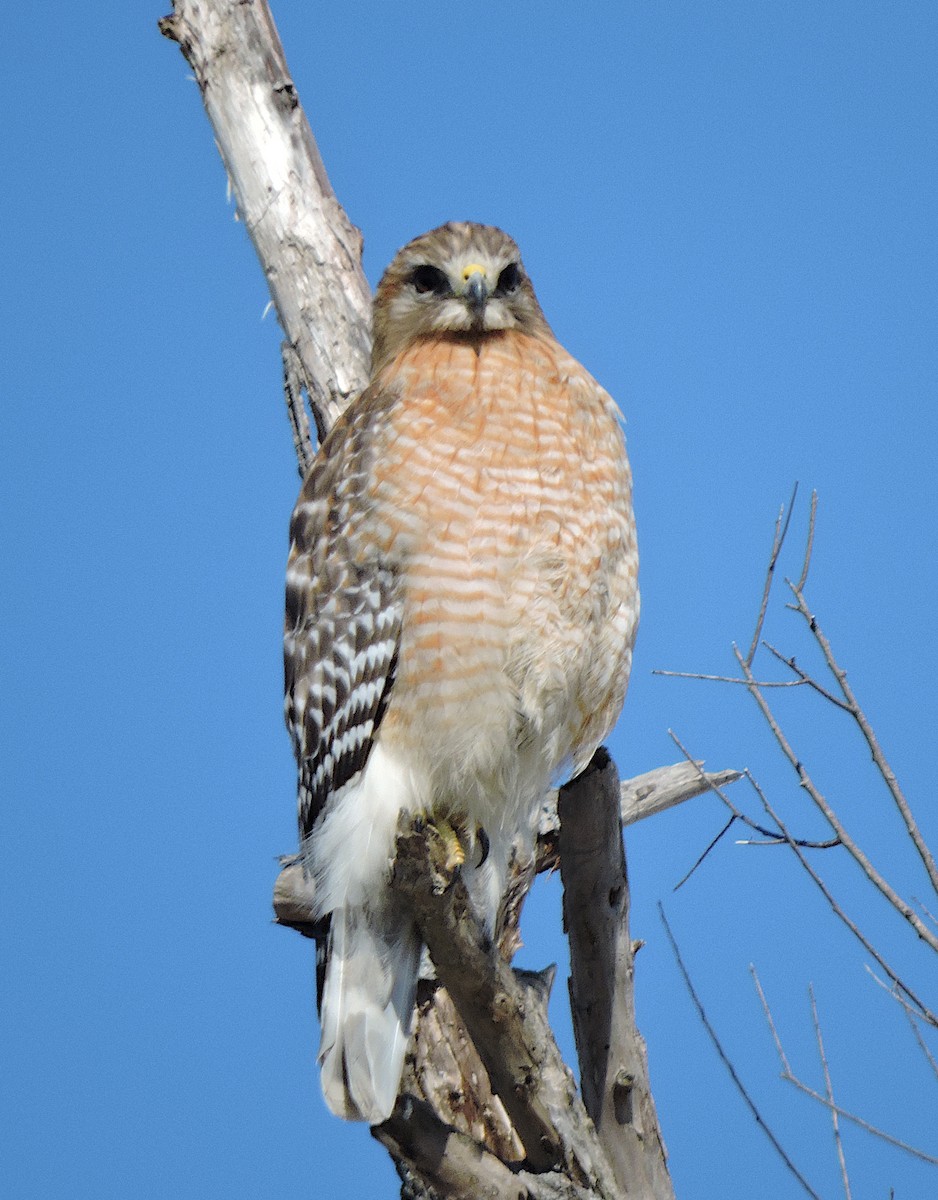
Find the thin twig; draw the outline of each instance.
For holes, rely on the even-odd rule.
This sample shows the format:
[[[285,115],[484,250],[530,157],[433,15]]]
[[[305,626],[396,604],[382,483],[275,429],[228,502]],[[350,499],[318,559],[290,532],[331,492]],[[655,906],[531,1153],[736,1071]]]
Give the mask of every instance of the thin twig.
[[[813,547],[818,499],[817,491],[813,489],[811,497],[807,539],[802,571],[798,585],[799,590],[803,590],[806,584],[809,570]]]
[[[917,1007],[904,997],[896,986],[894,982],[888,983],[881,979],[879,977],[868,964],[864,964],[866,970],[875,983],[881,988],[907,1011],[917,1017],[921,1016]]]
[[[829,803],[813,782],[806,768],[790,744],[771,710],[738,647],[734,643],[733,650],[738,662],[749,683],[749,689],[773,735],[798,776],[801,785],[827,820],[836,835],[871,883],[932,949],[938,952],[938,937],[925,925],[907,902],[900,897],[850,835]]]
[[[313,446],[308,412],[304,399],[304,384],[302,362],[294,346],[287,340],[281,344],[283,371],[284,391],[297,461],[299,476],[304,480],[315,458],[316,453]],[[317,427],[321,441],[324,435],[317,418]]]
[[[839,1117],[851,1122],[877,1138],[931,1165],[938,1166],[938,1158],[890,1134],[855,1114],[839,1106],[830,1104],[827,1098],[793,1075],[782,1075],[783,1079],[792,1084],[799,1090],[837,1113]]]
[[[798,679],[787,682],[789,686],[804,684],[810,687],[835,706],[849,713],[851,709],[845,702],[837,697],[801,668],[797,664],[794,656],[786,656],[771,644],[764,640],[761,644],[777,659],[797,675]],[[764,688],[766,684],[759,682],[757,686]],[[744,678],[743,683],[749,683]]]
[[[790,1074],[791,1070],[778,1033],[763,989],[754,964],[750,964],[749,970],[754,982],[778,1055],[783,1067],[783,1071]]]
[[[938,865],[920,831],[895,774],[886,759],[874,731],[859,704],[848,682],[846,673],[834,658],[830,644],[807,605],[802,589],[793,584],[789,584],[796,601],[796,609],[805,619],[824,655],[827,665],[836,679],[850,711],[866,741],[876,765],[891,794],[925,868],[933,888],[938,894]],[[938,940],[929,942],[933,949],[938,950]],[[915,927],[921,937],[920,926],[920,921]]]
[[[746,776],[759,797],[767,813],[776,823],[803,868],[824,896],[832,911],[847,927],[893,982],[910,1000],[923,1020],[938,1029],[938,1018],[903,981],[896,971],[891,967],[859,928],[841,907],[823,881],[810,864],[800,848],[752,775],[747,771]]]
[[[787,844],[788,839],[779,832],[768,829],[758,824],[740,810],[736,808],[710,775],[708,786],[723,802],[733,815],[734,819],[741,821],[755,832],[768,840],[768,844]],[[837,838],[820,841],[801,839],[794,839],[797,845],[806,849],[831,849],[840,844]],[[688,761],[700,772],[700,768],[673,730],[668,730],[669,735]],[[729,827],[728,825],[706,851],[704,857]],[[751,779],[750,772],[746,768],[741,774]]]
[[[851,1200],[851,1193],[844,1151],[840,1132],[838,1111],[835,1105],[830,1072],[823,1041],[813,986],[809,985],[809,993],[813,1024],[825,1081],[825,1089],[830,1111],[834,1137],[846,1200]]]
[[[781,1078],[819,1102],[842,1118],[849,1121],[882,1140],[906,1152],[919,1159],[934,1165],[938,1165],[938,1159],[889,1134],[856,1115],[836,1105],[830,1100],[805,1084],[793,1073],[783,1049],[766,1000],[753,968],[750,968],[753,973],[764,1012],[771,1031],[782,1066]]]
[[[653,669],[652,674],[658,676],[724,683],[748,686],[747,679],[738,677],[704,673],[675,671],[664,669]],[[790,688],[802,686],[809,680],[783,680],[781,681],[760,681],[759,686],[765,688]]]
[[[918,897],[912,896],[911,898],[913,902],[918,905],[924,915],[938,929],[938,919]]]
[[[820,1200],[819,1196],[810,1186],[795,1166],[762,1116],[723,1048],[717,1035],[707,1016],[701,1001],[694,987],[662,905],[659,900],[658,911],[682,977],[701,1021],[712,1043],[738,1091],[758,1124],[786,1166],[800,1183],[805,1192],[816,1200]]]
[[[736,845],[759,847],[772,847],[782,845],[787,845],[787,840],[782,835],[764,837],[760,839],[751,838],[743,839],[737,839]],[[840,845],[839,839],[833,838],[822,841],[814,841],[802,839],[795,839],[802,848],[817,849],[833,849]]]
[[[926,1060],[930,1066],[937,1079],[938,1077],[938,1062],[927,1045],[918,1026],[916,1016],[906,1004],[904,1010],[915,1038]]]
[[[776,565],[787,534],[798,489],[798,484],[796,481],[788,505],[787,514],[784,506],[780,509],[776,522],[772,550],[766,574],[762,599],[752,640],[746,660],[747,666],[751,666],[760,638],[765,619]]]
[[[921,1051],[938,1079],[938,1062],[925,1042],[918,1026],[920,1015],[917,1011],[901,994],[895,985],[886,985],[867,964],[866,969],[876,984],[880,987],[901,1006],[911,1026]]]
[[[706,858],[730,829],[737,819],[736,815],[732,814],[726,824],[710,842],[691,867],[681,879],[674,886],[672,891],[676,892],[686,883],[701,865]]]

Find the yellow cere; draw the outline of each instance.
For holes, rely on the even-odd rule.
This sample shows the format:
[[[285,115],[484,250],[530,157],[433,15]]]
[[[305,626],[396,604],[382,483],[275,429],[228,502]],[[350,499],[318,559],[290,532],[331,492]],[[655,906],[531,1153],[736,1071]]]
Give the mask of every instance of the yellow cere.
[[[462,277],[464,281],[468,281],[474,274],[481,274],[484,278],[488,275],[485,267],[477,263],[470,263],[465,266],[462,271]]]

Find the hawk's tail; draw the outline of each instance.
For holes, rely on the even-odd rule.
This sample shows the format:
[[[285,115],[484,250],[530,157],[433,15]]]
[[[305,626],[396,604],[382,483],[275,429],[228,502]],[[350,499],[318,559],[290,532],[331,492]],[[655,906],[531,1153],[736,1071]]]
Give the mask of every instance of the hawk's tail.
[[[324,981],[321,992],[320,1013],[322,1030],[319,1056],[323,1094],[330,1111],[343,1118],[377,1124],[389,1118],[399,1091],[403,1063],[411,1029],[420,956],[420,941],[410,919],[388,906],[375,913],[359,907],[340,907],[332,912]]]

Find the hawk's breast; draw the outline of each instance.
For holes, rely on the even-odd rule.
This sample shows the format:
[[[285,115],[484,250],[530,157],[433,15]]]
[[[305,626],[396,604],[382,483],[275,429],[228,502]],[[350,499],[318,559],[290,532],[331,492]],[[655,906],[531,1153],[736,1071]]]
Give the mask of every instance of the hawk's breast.
[[[637,618],[637,558],[631,510],[631,482],[614,402],[555,341],[508,332],[475,348],[462,339],[435,338],[413,344],[386,368],[378,382],[399,394],[380,433],[372,484],[385,552],[404,564],[404,605],[396,683],[381,733],[429,765],[444,789],[503,792],[522,752],[547,776],[605,736],[622,706]]]

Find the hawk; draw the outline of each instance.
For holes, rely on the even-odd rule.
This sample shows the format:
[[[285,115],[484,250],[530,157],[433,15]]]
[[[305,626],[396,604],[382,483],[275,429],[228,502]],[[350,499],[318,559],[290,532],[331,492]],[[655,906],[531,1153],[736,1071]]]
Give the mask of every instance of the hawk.
[[[512,852],[530,853],[539,808],[552,782],[585,766],[618,717],[625,696],[640,606],[630,472],[616,404],[551,333],[513,239],[492,226],[452,222],[414,239],[396,255],[375,292],[372,380],[327,436],[306,479],[292,517],[285,618],[285,713],[298,764],[298,802],[302,860],[314,887],[314,917],[327,930],[320,948],[321,1081],[327,1105],[341,1117],[381,1123],[393,1109],[411,1028],[421,945],[406,905],[391,887],[391,871],[399,813],[420,814],[458,831],[467,857],[462,870],[479,917],[494,934]]]

